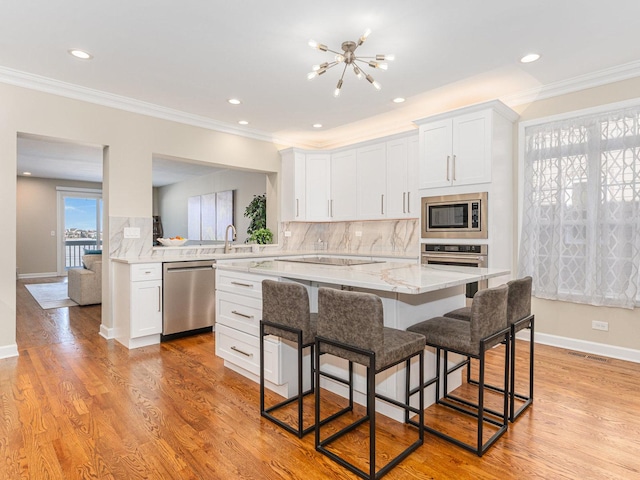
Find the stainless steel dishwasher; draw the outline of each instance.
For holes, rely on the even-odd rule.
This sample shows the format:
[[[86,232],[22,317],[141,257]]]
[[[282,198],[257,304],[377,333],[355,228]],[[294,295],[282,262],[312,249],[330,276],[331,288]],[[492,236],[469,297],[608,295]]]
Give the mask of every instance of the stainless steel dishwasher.
[[[162,341],[180,336],[211,331],[215,320],[215,260],[189,261],[163,263],[163,322]]]

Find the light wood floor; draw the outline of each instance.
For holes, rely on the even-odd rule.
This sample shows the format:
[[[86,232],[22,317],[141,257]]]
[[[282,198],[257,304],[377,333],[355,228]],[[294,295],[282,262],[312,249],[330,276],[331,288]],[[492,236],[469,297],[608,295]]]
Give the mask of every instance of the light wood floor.
[[[71,479],[100,478],[137,479],[345,479],[356,478],[314,449],[313,433],[300,440],[259,416],[258,385],[225,368],[214,354],[214,336],[209,334],[133,350],[99,337],[100,306],[41,310],[20,281],[18,285],[17,339],[20,357],[0,360],[0,479]],[[538,345],[536,352],[536,396],[534,406],[510,427],[506,435],[481,458],[426,434],[425,444],[385,477],[391,479],[485,479],[528,478],[551,479],[640,479],[640,365],[611,359],[589,358],[561,349]],[[399,444],[413,442],[415,430],[379,416],[379,458],[396,451]],[[367,446],[356,438],[341,447],[349,455]],[[452,413],[429,408],[430,420]],[[518,342],[519,353],[526,355],[526,342]]]

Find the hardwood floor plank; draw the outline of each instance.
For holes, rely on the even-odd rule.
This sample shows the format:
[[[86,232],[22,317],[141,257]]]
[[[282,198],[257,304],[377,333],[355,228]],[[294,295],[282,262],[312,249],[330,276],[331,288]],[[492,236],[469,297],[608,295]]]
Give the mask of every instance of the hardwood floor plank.
[[[128,479],[351,479],[356,477],[314,449],[313,433],[300,440],[259,415],[258,385],[225,368],[215,354],[214,335],[206,334],[133,350],[99,336],[100,306],[76,307],[42,311],[20,281],[17,285],[17,340],[20,356],[0,361],[0,479],[70,479],[101,478]],[[534,404],[482,458],[425,433],[425,444],[386,476],[390,479],[640,479],[640,365],[613,359],[598,359],[556,348],[536,344],[536,383]],[[416,430],[378,415],[378,464],[415,439]],[[360,430],[336,447],[364,466],[368,441]],[[426,414],[434,423],[438,416],[459,436],[467,428],[448,410],[430,406]],[[491,350],[486,374],[491,381],[500,382],[500,348]],[[526,379],[527,342],[517,341],[518,376]],[[477,391],[464,383],[457,393],[473,398]],[[305,399],[308,423],[313,419],[313,397]],[[341,399],[323,391],[323,399],[336,408]],[[488,394],[489,403],[497,400]],[[282,413],[289,419],[293,412]]]

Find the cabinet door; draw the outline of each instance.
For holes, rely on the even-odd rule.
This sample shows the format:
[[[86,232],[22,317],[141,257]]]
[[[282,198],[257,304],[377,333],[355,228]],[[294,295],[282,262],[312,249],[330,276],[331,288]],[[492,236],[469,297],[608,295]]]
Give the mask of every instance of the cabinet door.
[[[417,135],[408,138],[407,147],[407,217],[412,218],[416,218],[420,216],[420,197],[418,192],[419,146],[419,138]]]
[[[162,333],[162,282],[158,280],[131,282],[131,310],[130,337],[133,338]]]
[[[307,154],[305,165],[305,189],[306,201],[305,212],[307,221],[325,221],[330,219],[329,215],[330,205],[330,163],[331,159],[329,154]]]
[[[356,188],[354,182],[356,175],[356,149],[345,151],[331,155],[331,188],[330,215],[332,220],[355,220],[357,216],[357,211],[356,207],[357,201]]]
[[[281,213],[283,221],[300,221],[305,220],[305,209],[306,201],[305,192],[306,188],[305,181],[305,154],[289,150],[282,154],[281,183]]]
[[[385,218],[386,212],[386,144],[382,143],[368,147],[364,147],[357,150],[357,203],[358,219],[374,219]]]
[[[447,119],[420,126],[420,162],[419,169],[420,181],[419,188],[431,188],[451,185],[450,169],[450,165],[452,161],[452,119]]]
[[[452,128],[453,136],[453,160],[451,164],[451,177],[454,185],[461,185],[490,182],[491,178],[491,112],[487,110],[453,118]]]
[[[387,209],[386,214],[387,218],[402,218],[407,217],[408,188],[407,187],[407,161],[408,159],[407,138],[387,142],[386,149],[387,158],[386,165],[386,193],[387,197],[386,204]]]

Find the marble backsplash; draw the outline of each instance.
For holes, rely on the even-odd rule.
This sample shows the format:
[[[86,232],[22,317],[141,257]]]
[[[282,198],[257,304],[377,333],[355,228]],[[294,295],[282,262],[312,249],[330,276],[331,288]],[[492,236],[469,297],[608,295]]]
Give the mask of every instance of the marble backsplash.
[[[278,233],[279,247],[282,251],[290,252],[301,251],[307,252],[320,251],[349,254],[418,257],[420,235],[418,219],[307,223],[305,222],[282,222]],[[109,256],[120,258],[179,256],[211,254],[222,254],[223,245],[216,245],[161,249],[152,247],[153,239],[152,219],[135,217],[109,217]],[[128,227],[140,228],[140,238],[124,238],[124,230]],[[249,250],[250,246],[236,245],[237,251]],[[289,232],[291,236],[286,236],[284,232]]]
[[[284,251],[294,251],[298,250],[309,251],[324,250],[343,253],[380,255],[419,256],[419,242],[420,238],[419,219],[398,219],[390,220],[309,223],[303,222],[284,222],[280,224],[279,243]],[[285,236],[285,232],[290,232],[290,236]]]

